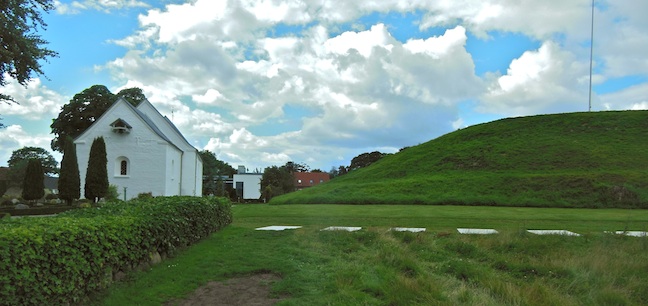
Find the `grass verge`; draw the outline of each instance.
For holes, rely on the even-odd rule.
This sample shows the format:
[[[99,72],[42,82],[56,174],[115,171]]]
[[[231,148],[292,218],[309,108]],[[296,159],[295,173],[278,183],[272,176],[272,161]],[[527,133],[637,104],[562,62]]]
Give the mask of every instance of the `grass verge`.
[[[648,303],[648,239],[603,234],[604,230],[645,230],[648,225],[648,211],[636,210],[541,209],[529,208],[426,206],[388,206],[297,205],[283,206],[255,205],[240,205],[233,208],[234,222],[228,227],[148,271],[136,273],[95,299],[98,305],[159,305],[167,301],[182,298],[209,281],[268,271],[281,275],[283,279],[273,286],[273,295],[287,298],[280,304],[291,305],[449,305],[464,304],[485,305],[519,304],[540,305],[552,304],[571,305],[594,304],[632,305]],[[523,232],[524,228],[566,229],[582,233],[583,237],[537,236]],[[453,230],[457,227],[491,227],[500,230],[499,235],[477,236],[459,235]],[[256,226],[279,225],[304,225],[300,230],[277,232],[253,231]],[[395,226],[427,227],[429,231],[419,234],[388,232],[389,228]],[[365,227],[361,232],[321,232],[321,228],[332,225]]]

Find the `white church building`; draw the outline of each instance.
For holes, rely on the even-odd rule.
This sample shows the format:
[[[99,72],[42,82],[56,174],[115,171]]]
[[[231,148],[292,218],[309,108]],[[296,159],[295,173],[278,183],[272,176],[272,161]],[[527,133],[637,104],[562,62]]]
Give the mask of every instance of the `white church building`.
[[[135,107],[121,97],[112,106],[75,140],[81,185],[82,198],[90,150],[94,139],[103,136],[106,146],[108,179],[110,185],[116,185],[121,199],[130,199],[136,197],[141,193],[150,193],[154,196],[166,196],[181,195],[202,196],[202,162],[198,150],[188,142],[168,118],[160,114],[147,99]]]

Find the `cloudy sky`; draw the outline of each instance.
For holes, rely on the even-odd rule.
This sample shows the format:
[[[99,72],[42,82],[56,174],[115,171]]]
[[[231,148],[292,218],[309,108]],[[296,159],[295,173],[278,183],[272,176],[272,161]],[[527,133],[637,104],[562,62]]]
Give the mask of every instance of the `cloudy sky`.
[[[102,83],[115,93],[124,88],[139,87],[162,114],[168,116],[196,148],[209,150],[233,166],[244,165],[251,169],[283,164],[290,160],[328,171],[333,166],[346,165],[358,154],[371,151],[396,152],[401,147],[416,145],[460,128],[505,117],[581,111],[588,111],[591,0],[480,0],[426,1],[383,0],[371,1],[300,0],[288,1],[260,0],[159,0],[58,0],[56,9],[46,16],[47,29],[39,33],[60,56],[43,64],[45,76],[36,76],[26,88],[12,82],[0,90],[21,102],[17,105],[0,104],[0,116],[6,128],[0,130],[0,165],[5,165],[13,151],[27,145],[50,149],[50,124],[73,95],[93,85]],[[595,1],[593,111],[637,109],[648,109],[648,2],[636,0]]]

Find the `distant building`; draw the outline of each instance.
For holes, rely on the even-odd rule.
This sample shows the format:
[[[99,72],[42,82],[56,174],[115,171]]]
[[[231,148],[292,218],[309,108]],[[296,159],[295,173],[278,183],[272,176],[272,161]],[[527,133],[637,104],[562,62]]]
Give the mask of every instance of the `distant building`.
[[[238,166],[238,173],[233,175],[233,185],[236,191],[238,197],[243,200],[259,200],[261,197],[261,181],[263,173],[247,173],[245,166]]]
[[[322,172],[294,172],[294,182],[295,190],[301,190],[305,188],[311,187],[329,181],[330,177],[328,173]]]

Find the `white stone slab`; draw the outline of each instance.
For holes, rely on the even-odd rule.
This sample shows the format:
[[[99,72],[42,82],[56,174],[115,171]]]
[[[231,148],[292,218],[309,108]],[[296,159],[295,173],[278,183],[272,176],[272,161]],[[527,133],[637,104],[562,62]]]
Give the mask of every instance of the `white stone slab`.
[[[462,234],[499,234],[497,233],[499,232],[494,229],[489,229],[471,228],[457,228],[457,231]]]
[[[621,235],[623,235],[635,237],[647,237],[648,235],[648,233],[644,231],[617,231],[614,233]]]
[[[280,226],[275,225],[271,226],[268,226],[264,227],[256,228],[256,230],[269,231],[281,231],[289,229],[297,229],[303,227],[301,226]]]
[[[360,230],[363,228],[359,227],[350,227],[334,226],[330,226],[332,227],[328,227],[321,230],[324,231],[347,231],[351,232]]]
[[[530,233],[538,235],[556,235],[575,236],[580,236],[580,234],[565,230],[526,230]]]
[[[396,228],[391,228],[390,231],[407,232],[425,232],[426,230],[426,228],[410,228],[398,227],[394,227]]]

